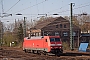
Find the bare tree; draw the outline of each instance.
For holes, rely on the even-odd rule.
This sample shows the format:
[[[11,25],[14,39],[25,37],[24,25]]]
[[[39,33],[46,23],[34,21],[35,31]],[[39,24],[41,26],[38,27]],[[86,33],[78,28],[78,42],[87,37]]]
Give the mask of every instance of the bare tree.
[[[89,30],[88,24],[86,24],[86,22],[90,22],[90,15],[81,15],[83,16],[79,16],[78,19],[80,26],[80,27],[82,31],[85,31]]]
[[[73,16],[72,19],[73,24],[79,27],[80,27],[79,22],[80,21],[78,21],[76,16]],[[70,21],[70,17],[66,16],[64,17],[65,19]]]

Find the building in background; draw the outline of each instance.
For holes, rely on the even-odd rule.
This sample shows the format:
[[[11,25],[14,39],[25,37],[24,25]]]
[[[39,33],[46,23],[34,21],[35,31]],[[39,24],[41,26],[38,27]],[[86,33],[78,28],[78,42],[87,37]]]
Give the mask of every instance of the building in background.
[[[80,43],[81,42],[88,42],[90,46],[90,20],[89,20],[87,21],[86,21],[84,25],[86,25],[86,31],[81,32],[83,31],[81,31]]]
[[[67,20],[62,17],[58,17],[54,18],[48,18],[45,20],[41,20],[43,21],[36,23],[38,24],[29,30],[30,32],[29,31],[29,36],[48,36],[46,35],[53,36],[60,36],[63,42],[71,43],[70,42],[70,24],[69,20]],[[78,37],[80,36],[80,32],[81,32],[80,28],[74,25],[73,26],[73,35],[74,45],[77,46],[78,45],[77,41],[78,43]]]

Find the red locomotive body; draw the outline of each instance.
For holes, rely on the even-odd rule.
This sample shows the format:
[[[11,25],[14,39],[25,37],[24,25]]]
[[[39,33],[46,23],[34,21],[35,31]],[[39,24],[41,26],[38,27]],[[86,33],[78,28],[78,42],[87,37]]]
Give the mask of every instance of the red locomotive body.
[[[35,52],[39,53],[43,52],[50,53],[58,54],[59,53],[63,53],[62,44],[61,40],[59,36],[41,36],[39,37],[35,37],[27,38],[29,37],[24,38],[23,46],[23,50],[28,51],[35,53]]]

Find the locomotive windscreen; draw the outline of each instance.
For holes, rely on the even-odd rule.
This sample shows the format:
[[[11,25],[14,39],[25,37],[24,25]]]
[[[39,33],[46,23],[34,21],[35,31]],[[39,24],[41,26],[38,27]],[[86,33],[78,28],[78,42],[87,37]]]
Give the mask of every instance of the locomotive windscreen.
[[[50,38],[50,42],[56,42],[60,41],[60,38]]]

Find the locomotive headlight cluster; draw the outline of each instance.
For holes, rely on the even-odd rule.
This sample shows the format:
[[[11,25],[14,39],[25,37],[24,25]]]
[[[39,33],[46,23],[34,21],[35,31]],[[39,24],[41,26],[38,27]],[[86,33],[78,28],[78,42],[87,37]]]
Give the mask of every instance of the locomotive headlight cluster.
[[[62,46],[62,44],[55,44],[58,46]]]
[[[58,47],[61,48],[63,47]]]

